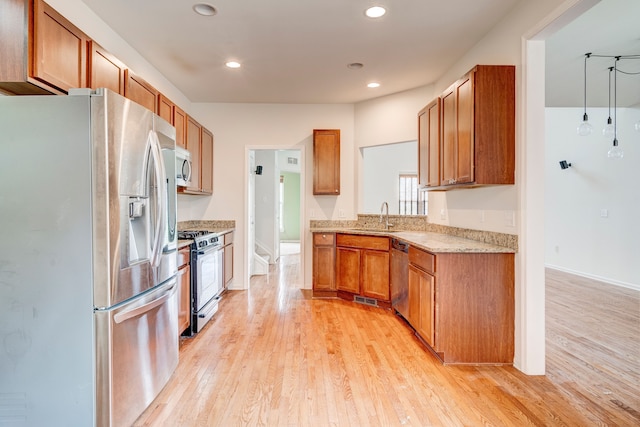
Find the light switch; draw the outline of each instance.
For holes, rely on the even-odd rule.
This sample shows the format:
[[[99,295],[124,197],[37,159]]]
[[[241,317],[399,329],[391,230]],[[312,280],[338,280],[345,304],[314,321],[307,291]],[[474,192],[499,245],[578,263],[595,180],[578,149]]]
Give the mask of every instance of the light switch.
[[[609,209],[601,209],[600,214],[601,217],[604,218],[608,218],[609,215],[608,210]]]

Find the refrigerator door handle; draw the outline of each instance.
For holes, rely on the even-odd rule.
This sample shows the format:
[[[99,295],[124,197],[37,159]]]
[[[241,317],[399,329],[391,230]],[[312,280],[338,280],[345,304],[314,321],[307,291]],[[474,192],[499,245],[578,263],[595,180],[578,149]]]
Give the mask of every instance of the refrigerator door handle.
[[[170,298],[174,295],[177,289],[175,281],[169,290],[161,296],[149,302],[137,307],[130,310],[122,311],[114,315],[114,323],[121,323],[127,320],[141,315],[148,312],[157,307],[161,305]]]
[[[166,194],[165,168],[162,156],[160,143],[157,135],[153,130],[149,132],[150,151],[153,157],[157,188],[156,189],[156,209],[157,215],[153,240],[151,259],[151,265],[155,267],[159,265],[161,257],[163,230],[163,226],[165,222],[165,218]]]

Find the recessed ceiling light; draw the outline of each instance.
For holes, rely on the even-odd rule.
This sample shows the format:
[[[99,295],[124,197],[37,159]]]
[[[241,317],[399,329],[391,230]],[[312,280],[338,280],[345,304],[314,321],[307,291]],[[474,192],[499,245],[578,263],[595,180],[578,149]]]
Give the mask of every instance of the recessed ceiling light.
[[[212,16],[217,14],[217,10],[211,5],[204,3],[198,3],[193,6],[193,10],[197,13],[203,16]]]
[[[376,88],[380,86],[380,83],[374,82],[372,82],[368,84],[367,87],[372,88]]]
[[[386,14],[386,9],[382,7],[378,6],[374,6],[369,8],[365,11],[366,16],[367,16],[371,18],[377,18],[381,17]]]
[[[228,68],[240,68],[241,66],[242,65],[238,62],[234,61],[230,61],[225,64]]]
[[[354,62],[347,65],[348,68],[353,69],[359,69],[363,68],[364,65],[363,64],[358,62]]]

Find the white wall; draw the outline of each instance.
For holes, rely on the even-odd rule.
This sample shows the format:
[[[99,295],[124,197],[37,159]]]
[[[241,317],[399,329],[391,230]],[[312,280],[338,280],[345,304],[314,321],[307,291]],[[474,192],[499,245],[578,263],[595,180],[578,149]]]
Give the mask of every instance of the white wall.
[[[545,261],[548,266],[640,290],[640,220],[640,191],[637,186],[640,181],[640,133],[634,130],[634,122],[640,120],[640,109],[618,109],[618,134],[619,146],[624,150],[624,158],[620,160],[607,159],[607,152],[612,144],[610,139],[603,136],[601,130],[608,116],[607,108],[588,108],[589,120],[594,126],[594,133],[586,137],[577,136],[576,128],[582,119],[583,110],[579,108],[547,108],[546,112],[545,213]],[[559,160],[565,160],[573,165],[563,171],[559,165]]]
[[[363,163],[363,210],[359,213],[379,213],[383,202],[389,202],[389,214],[395,215],[399,214],[399,174],[417,174],[417,141],[406,142],[361,148]]]
[[[201,123],[214,132],[214,194],[209,197],[179,196],[178,214],[181,219],[227,219],[236,221],[236,235],[234,275],[245,280],[234,280],[234,286],[245,289],[248,285],[245,267],[246,221],[245,214],[246,196],[245,191],[248,174],[246,163],[248,149],[301,149],[301,177],[304,193],[301,200],[303,215],[301,219],[304,228],[301,239],[304,249],[304,287],[311,288],[311,243],[308,237],[309,219],[338,219],[339,211],[344,211],[346,216],[355,217],[355,179],[352,166],[354,162],[354,120],[353,105],[296,105],[274,104],[193,104],[194,113]],[[341,194],[337,196],[312,196],[312,130],[324,128],[341,130]]]

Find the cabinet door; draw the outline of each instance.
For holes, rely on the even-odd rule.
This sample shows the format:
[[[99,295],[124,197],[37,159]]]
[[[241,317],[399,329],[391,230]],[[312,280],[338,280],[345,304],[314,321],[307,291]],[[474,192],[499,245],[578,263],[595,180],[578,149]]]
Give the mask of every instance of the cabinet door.
[[[224,285],[225,290],[233,278],[233,267],[234,263],[233,252],[233,244],[230,244],[224,247]]]
[[[186,133],[187,117],[185,112],[180,108],[176,105],[174,108],[174,126],[176,130],[176,146],[178,146],[186,149]]]
[[[359,249],[338,247],[336,249],[336,286],[337,290],[344,291],[356,294],[360,294],[360,258],[361,252]]]
[[[406,320],[412,325],[414,329],[419,330],[420,326],[420,279],[422,272],[412,265],[409,265],[408,276],[408,317]]]
[[[366,250],[362,250],[362,265],[361,286],[363,295],[385,301],[390,301],[389,288],[389,252]]]
[[[174,112],[175,104],[167,98],[161,93],[158,96],[158,115],[172,125],[174,125]]]
[[[313,155],[314,168],[313,191],[314,195],[340,195],[340,130],[335,129],[331,130],[313,130],[313,144],[314,148]]]
[[[186,142],[186,149],[191,153],[192,167],[192,173],[191,186],[186,188],[188,191],[195,192],[200,192],[201,186],[201,169],[200,165],[201,161],[201,125],[191,117],[187,115]]]
[[[419,315],[419,319],[417,331],[422,338],[431,346],[435,348],[435,336],[434,332],[435,318],[435,277],[425,272],[420,272],[419,279],[419,296],[420,302]]]
[[[455,87],[451,87],[441,96],[441,126],[442,138],[441,153],[440,176],[440,182],[443,186],[455,183],[457,159],[456,161],[457,139],[456,120]]]
[[[212,133],[205,128],[202,128],[201,145],[201,191],[206,194],[213,194],[213,174],[214,152],[214,137]]]
[[[190,323],[191,301],[190,274],[190,265],[186,265],[179,269],[177,278],[179,286],[179,294],[178,299],[179,303],[178,312],[178,330],[180,334],[189,327]]]
[[[152,86],[144,80],[127,69],[125,72],[125,89],[124,93],[127,98],[141,105],[155,113],[157,112],[157,107],[158,91]]]
[[[109,89],[118,94],[124,95],[124,76],[125,66],[94,41],[90,40],[88,44],[88,86],[93,89],[103,87]]]
[[[474,72],[471,72],[458,82],[456,88],[456,125],[457,131],[456,154],[456,170],[454,179],[457,184],[462,183],[470,183],[474,181],[474,155],[475,151],[474,144],[474,89],[473,80]]]
[[[320,291],[335,291],[336,289],[334,277],[335,265],[335,248],[331,246],[314,246],[313,251],[313,290]]]
[[[35,0],[34,5],[33,76],[36,79],[49,84],[65,92],[72,88],[78,88],[87,87],[87,79],[86,75],[87,65],[86,57],[88,37],[42,0]]]
[[[437,98],[419,112],[419,130],[418,159],[419,165],[418,169],[419,175],[419,185],[422,187],[436,187],[440,185],[440,105],[440,98]]]

